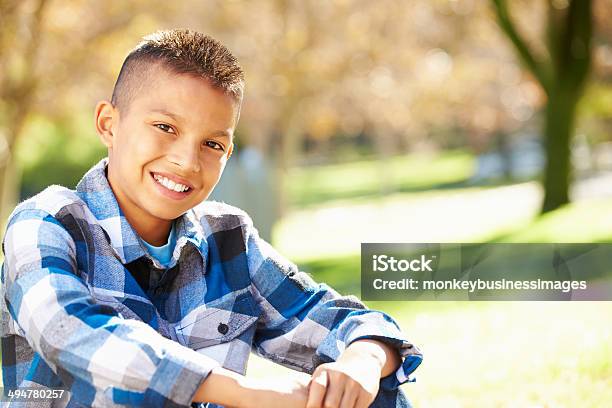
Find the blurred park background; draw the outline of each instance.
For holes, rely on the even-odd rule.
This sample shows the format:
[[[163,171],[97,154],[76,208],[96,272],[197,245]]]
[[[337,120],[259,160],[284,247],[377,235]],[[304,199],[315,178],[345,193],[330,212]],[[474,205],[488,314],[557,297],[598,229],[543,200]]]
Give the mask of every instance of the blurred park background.
[[[612,242],[612,0],[499,0],[177,1],[0,0],[0,220],[4,223],[16,203],[55,183],[73,188],[85,171],[106,154],[93,129],[93,108],[99,99],[108,98],[124,57],[142,36],[158,29],[186,27],[206,32],[225,43],[237,56],[246,72],[246,95],[236,139],[237,148],[213,197],[247,209],[264,237],[316,279],[328,282],[342,293],[359,295],[360,242]],[[426,354],[416,383],[404,386],[416,407],[603,407],[612,401],[612,302],[369,302],[370,306],[390,312]],[[248,375],[278,375],[283,369],[254,357]]]

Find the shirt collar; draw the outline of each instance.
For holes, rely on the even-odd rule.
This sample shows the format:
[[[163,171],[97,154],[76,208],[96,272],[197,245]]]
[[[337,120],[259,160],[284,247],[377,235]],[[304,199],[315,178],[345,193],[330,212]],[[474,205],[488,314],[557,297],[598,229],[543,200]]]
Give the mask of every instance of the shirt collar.
[[[108,157],[105,157],[88,170],[76,186],[76,192],[86,204],[105,232],[113,249],[124,265],[144,256],[151,258],[157,267],[161,267],[155,259],[150,257],[144,248],[137,234],[129,223],[119,205],[107,179],[105,171],[108,164]],[[186,244],[190,243],[196,247],[204,259],[206,251],[206,243],[202,226],[194,211],[190,210],[178,217],[176,221],[177,242],[173,252],[173,260],[169,267],[174,265]]]

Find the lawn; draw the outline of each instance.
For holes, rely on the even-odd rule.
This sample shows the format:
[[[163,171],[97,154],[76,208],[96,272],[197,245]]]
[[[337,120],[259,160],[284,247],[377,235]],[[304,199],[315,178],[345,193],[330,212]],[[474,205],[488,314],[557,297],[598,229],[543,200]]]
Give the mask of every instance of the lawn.
[[[612,400],[612,302],[367,302],[368,306],[387,312],[396,318],[405,332],[425,353],[424,363],[419,369],[416,383],[402,386],[416,407],[603,407]],[[364,242],[612,242],[612,199],[579,201],[542,217],[536,217],[542,195],[540,187],[533,181],[487,188],[461,184],[439,188],[444,182],[435,182],[432,189],[425,188],[416,177],[412,183],[421,187],[382,196],[372,193],[366,198],[340,194],[320,194],[316,200],[288,214],[276,227],[274,243],[280,251],[319,281],[325,281],[344,294],[359,294],[359,243]],[[313,184],[329,186],[343,177],[345,168],[340,165],[317,170],[309,176],[304,168],[302,177],[314,179]],[[249,375],[261,377],[290,374],[285,369],[256,357],[249,364]],[[365,190],[366,182],[349,181],[352,191]],[[439,160],[434,158],[422,171],[426,173]],[[458,171],[447,178],[463,179],[466,175]]]
[[[377,160],[365,160],[336,164],[292,168],[285,179],[285,188],[293,204],[297,207],[320,204],[331,200],[374,197],[391,192],[410,192],[437,189],[447,189],[467,184],[474,169],[475,160],[472,154],[459,150],[433,154],[425,154],[421,153],[395,156],[383,161]]]
[[[408,337],[420,346],[426,358],[418,370],[417,382],[402,386],[415,407],[602,407],[612,400],[612,303],[608,302],[439,302],[424,302],[405,304],[378,302],[368,306],[386,311],[396,318]],[[289,370],[252,356],[247,374],[259,377],[290,375]]]

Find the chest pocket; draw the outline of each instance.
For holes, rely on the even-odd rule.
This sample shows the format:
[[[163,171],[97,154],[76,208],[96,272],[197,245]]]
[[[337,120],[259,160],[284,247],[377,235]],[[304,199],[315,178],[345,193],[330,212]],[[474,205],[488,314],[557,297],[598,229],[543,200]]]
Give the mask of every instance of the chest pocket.
[[[175,332],[180,343],[193,349],[197,349],[227,342],[239,336],[255,323],[259,316],[259,310],[249,292],[237,297],[235,297],[199,307],[189,314],[175,326]]]

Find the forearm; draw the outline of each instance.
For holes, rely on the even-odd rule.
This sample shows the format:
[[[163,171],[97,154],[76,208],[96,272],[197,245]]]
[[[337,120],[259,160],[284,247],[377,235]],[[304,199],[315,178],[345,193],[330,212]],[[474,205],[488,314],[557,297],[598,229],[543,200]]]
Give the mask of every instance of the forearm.
[[[244,406],[244,401],[248,401],[248,389],[245,385],[245,377],[232,371],[219,366],[213,369],[200,386],[194,395],[193,402],[209,402],[229,407],[240,407]]]
[[[215,367],[197,390],[193,398],[193,402],[209,402],[233,408],[246,408],[263,406],[269,408],[284,408],[303,407],[306,402],[308,386],[311,377],[304,374],[281,378],[259,379],[246,377],[221,367]]]
[[[338,360],[339,361],[352,358],[363,359],[363,357],[370,357],[380,365],[381,371],[381,378],[387,376],[397,370],[401,363],[401,359],[397,350],[382,342],[370,339],[361,339],[352,343],[347,347]]]

